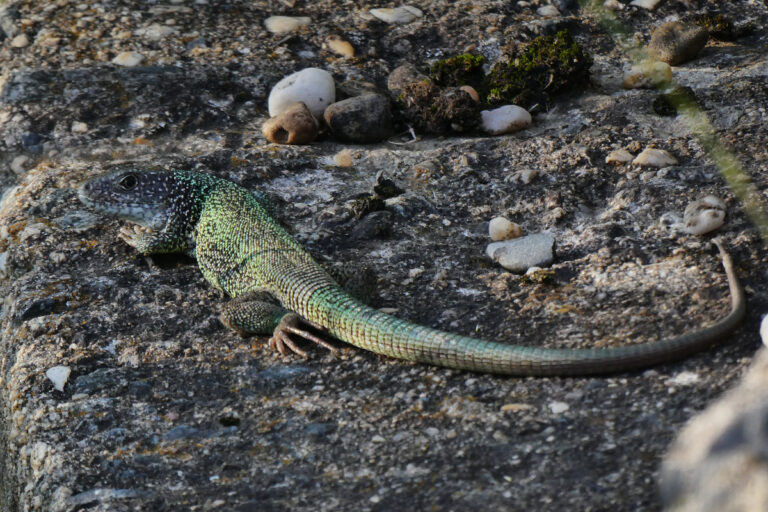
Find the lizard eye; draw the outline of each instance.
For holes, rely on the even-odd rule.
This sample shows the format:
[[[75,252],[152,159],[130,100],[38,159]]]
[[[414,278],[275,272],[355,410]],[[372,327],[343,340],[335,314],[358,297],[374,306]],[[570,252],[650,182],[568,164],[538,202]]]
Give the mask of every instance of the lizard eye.
[[[132,189],[136,186],[138,181],[136,176],[133,174],[127,174],[117,183],[123,189],[127,191]]]

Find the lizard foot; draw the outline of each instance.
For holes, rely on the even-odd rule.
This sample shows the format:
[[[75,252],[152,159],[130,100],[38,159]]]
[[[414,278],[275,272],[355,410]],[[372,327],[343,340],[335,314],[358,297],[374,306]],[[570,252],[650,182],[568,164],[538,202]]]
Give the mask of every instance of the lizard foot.
[[[274,331],[273,335],[269,340],[269,344],[270,348],[275,349],[283,356],[287,355],[290,351],[302,357],[307,357],[307,353],[296,345],[288,334],[294,334],[302,338],[313,342],[325,348],[334,353],[338,353],[337,349],[325,341],[311,333],[301,328],[301,326],[305,321],[298,315],[294,313],[289,313],[284,316]],[[316,325],[310,322],[305,322],[316,327]]]
[[[118,237],[130,246],[138,249],[142,239],[148,234],[153,233],[151,229],[143,227],[139,225],[135,225],[131,226],[122,226],[119,232]]]

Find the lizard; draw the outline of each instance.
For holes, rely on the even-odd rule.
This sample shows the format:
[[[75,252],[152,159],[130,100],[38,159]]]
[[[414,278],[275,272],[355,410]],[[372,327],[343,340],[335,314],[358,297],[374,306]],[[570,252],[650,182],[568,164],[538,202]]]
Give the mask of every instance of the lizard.
[[[657,341],[602,348],[541,348],[491,341],[445,332],[396,318],[353,298],[274,218],[266,199],[230,181],[205,173],[181,170],[151,170],[139,167],[118,170],[86,181],[77,189],[80,201],[100,213],[116,216],[132,223],[121,227],[119,237],[142,254],[185,253],[195,258],[205,279],[232,299],[223,306],[220,318],[224,325],[243,335],[272,335],[268,345],[285,356],[291,352],[307,357],[294,338],[310,341],[335,352],[336,348],[327,342],[328,335],[359,348],[400,359],[471,371],[512,375],[555,376],[602,374],[631,370],[679,359],[725,339],[740,323],[746,311],[746,296],[737,278],[733,262],[721,241],[716,240],[727,277],[731,298],[731,311],[714,325]]]

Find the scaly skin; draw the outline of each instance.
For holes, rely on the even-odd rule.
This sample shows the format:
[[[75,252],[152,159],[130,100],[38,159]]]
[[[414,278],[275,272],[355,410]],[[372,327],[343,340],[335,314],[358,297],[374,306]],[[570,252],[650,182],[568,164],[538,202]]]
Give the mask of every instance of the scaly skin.
[[[143,228],[123,229],[120,237],[143,253],[184,252],[194,256],[205,278],[216,287],[234,298],[224,309],[222,322],[241,333],[267,333],[274,330],[270,345],[285,353],[289,350],[303,354],[290,337],[294,334],[329,347],[326,343],[303,328],[301,324],[307,322],[348,343],[373,352],[397,358],[474,371],[521,375],[577,375],[610,373],[644,367],[681,358],[724,339],[741,321],[745,313],[745,295],[735,275],[732,261],[722,245],[718,243],[727,275],[732,299],[732,311],[713,326],[656,342],[613,348],[581,349],[542,349],[495,342],[443,332],[395,318],[363,304],[344,291],[331,277],[269,214],[265,202],[233,183],[205,174],[182,171],[161,172],[136,170],[123,170],[91,180],[79,189],[81,201],[100,211],[116,215],[139,224]]]

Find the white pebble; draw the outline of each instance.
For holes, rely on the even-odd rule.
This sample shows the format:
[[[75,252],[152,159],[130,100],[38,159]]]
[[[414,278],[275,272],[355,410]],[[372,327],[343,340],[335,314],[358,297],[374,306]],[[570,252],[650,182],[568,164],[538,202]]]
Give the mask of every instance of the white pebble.
[[[382,21],[392,24],[407,24],[418,18],[423,16],[422,11],[415,7],[407,5],[395,8],[386,8],[370,9],[370,14]]]
[[[655,9],[657,5],[662,1],[660,0],[634,0],[629,4],[631,5],[644,8],[650,10]]]
[[[506,105],[490,111],[481,111],[481,118],[482,128],[487,134],[496,135],[511,133],[524,129],[531,124],[532,120],[530,113],[526,110],[518,106],[512,105]]]
[[[71,131],[74,133],[81,133],[79,134],[86,133],[88,130],[88,125],[84,122],[75,122],[72,124]]]
[[[665,62],[650,60],[646,60],[638,64],[634,65],[624,74],[623,81],[623,87],[627,89],[648,88],[653,88],[671,81],[673,77],[672,71],[670,65]]]
[[[551,233],[538,233],[511,240],[490,243],[486,249],[486,254],[503,267],[514,272],[523,273],[533,266],[546,266],[552,262],[554,255],[553,251],[555,239]]]
[[[537,9],[537,15],[545,17],[553,17],[561,15],[557,8],[552,5],[545,5]]]
[[[307,17],[274,16],[273,16],[269,16],[264,22],[266,29],[270,32],[276,34],[280,34],[293,31],[303,26],[308,26],[311,22],[311,18]]]
[[[548,404],[550,411],[554,414],[560,414],[570,409],[569,404],[559,401],[553,401]]]
[[[494,217],[489,223],[489,235],[492,241],[499,241],[513,239],[522,236],[522,229],[518,224],[514,223],[503,217]]]
[[[672,165],[676,165],[678,162],[676,158],[666,150],[651,148],[647,148],[639,154],[632,162],[632,163],[636,165],[656,167],[666,167]]]
[[[153,23],[148,27],[137,31],[138,34],[143,36],[150,41],[159,41],[173,34],[178,33],[178,29],[166,25],[162,25],[157,23]]]
[[[65,385],[70,375],[71,371],[70,367],[66,366],[56,366],[47,370],[46,373],[47,378],[53,383],[55,389],[59,391],[63,391]]]
[[[28,37],[24,34],[19,34],[13,38],[10,42],[10,46],[16,48],[22,48],[28,46],[30,42]]]
[[[761,321],[760,334],[761,338],[764,345],[768,346],[768,315],[766,315],[765,317],[764,315],[762,322]]]
[[[18,175],[22,175],[25,171],[27,166],[30,161],[29,157],[22,155],[14,158],[10,165],[11,169],[14,173]]]
[[[621,165],[632,161],[634,157],[630,152],[625,149],[620,149],[611,152],[607,155],[605,160],[606,164],[615,165]]]
[[[333,77],[327,71],[317,68],[306,68],[283,78],[271,90],[268,100],[268,109],[271,118],[277,116],[293,104],[300,101],[305,103],[312,113],[319,118],[323,115],[325,108],[335,101],[335,87]]]
[[[688,234],[700,235],[708,233],[719,228],[724,224],[725,214],[725,203],[720,199],[711,195],[692,202],[686,208],[684,215],[684,229]]]
[[[127,67],[134,67],[140,64],[144,60],[144,56],[137,52],[123,52],[112,59],[112,63],[120,66]]]

